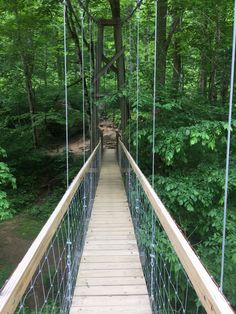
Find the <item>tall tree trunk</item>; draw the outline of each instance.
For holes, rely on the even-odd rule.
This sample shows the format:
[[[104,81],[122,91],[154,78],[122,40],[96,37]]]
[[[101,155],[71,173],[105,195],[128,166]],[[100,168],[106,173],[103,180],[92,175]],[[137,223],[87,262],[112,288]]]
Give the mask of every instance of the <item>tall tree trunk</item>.
[[[120,11],[120,0],[109,0],[111,8],[112,14],[112,18],[117,21],[117,23],[114,28],[114,36],[116,53],[118,53],[123,47],[122,33],[122,29]],[[118,86],[118,90],[121,91],[124,89],[125,85],[125,67],[124,54],[122,54],[117,61],[117,67],[118,71],[117,78]],[[125,96],[121,96],[119,99],[119,103],[121,112],[121,128],[124,133],[127,124],[128,114],[128,110],[127,101]]]
[[[23,54],[22,57],[23,68],[24,68],[25,83],[27,94],[28,103],[31,121],[31,126],[32,130],[33,142],[36,149],[39,145],[38,138],[38,134],[37,129],[35,125],[35,120],[34,118],[36,101],[35,98],[35,94],[33,89],[32,78],[33,71],[32,69],[32,65],[28,63],[30,58]]]
[[[47,77],[48,63],[48,49],[47,44],[46,44],[44,52],[44,83],[46,88],[48,85]]]
[[[158,10],[157,17],[158,21],[157,22],[157,88],[158,94],[159,96],[161,92],[165,85],[166,75],[166,70],[167,48],[167,7],[168,1],[166,0],[159,0],[157,6],[158,4],[157,12]]]
[[[67,19],[67,23],[69,31],[74,42],[77,54],[78,63],[82,66],[82,53],[80,44],[80,40],[78,35],[78,31],[81,31],[81,26],[79,22],[78,16],[77,16],[75,11],[74,10],[70,0],[67,0],[68,10]],[[91,103],[92,107],[91,113],[89,108],[90,106],[90,100],[86,76],[84,72],[83,75],[81,74],[82,79],[84,80],[85,97],[86,105],[85,103],[86,108],[85,108],[88,116],[90,117],[91,129],[91,149],[94,149],[97,143],[98,137],[97,135],[98,127],[97,108],[95,103]],[[90,47],[90,45],[86,40],[84,35],[84,38],[81,38],[84,42],[86,46],[89,50],[89,53],[92,53],[92,67],[94,70],[94,47],[92,42],[92,47]],[[98,93],[95,89],[95,98]]]
[[[172,84],[172,94],[175,99],[178,95],[181,81],[182,63],[181,52],[180,41],[178,36],[175,36],[173,44],[173,65]],[[181,32],[181,26],[182,16],[181,12],[178,10],[176,11],[175,11],[172,18],[172,22],[175,28],[175,31],[177,34]]]
[[[199,87],[200,93],[204,96],[206,96],[207,92],[207,68],[206,51],[202,51],[201,53],[200,70]]]
[[[199,90],[200,94],[205,97],[207,96],[207,92],[208,72],[208,61],[207,57],[208,55],[208,51],[207,46],[208,48],[209,43],[207,40],[207,38],[203,38],[203,40],[202,44],[200,48],[200,54],[199,73],[199,83],[198,81]],[[203,23],[204,29],[207,33],[209,24],[206,16],[204,14],[202,18],[203,19],[202,23]]]
[[[224,55],[224,61],[222,69],[221,80],[220,95],[221,99],[221,103],[224,105],[226,104],[228,95],[229,82],[230,72],[229,65],[228,61],[229,59],[226,52],[226,55]]]
[[[34,118],[36,102],[35,95],[33,88],[33,81],[32,83],[33,72],[34,56],[31,50],[33,45],[32,46],[32,41],[31,34],[27,34],[27,31],[22,31],[20,22],[19,21],[18,7],[16,5],[15,9],[15,13],[17,26],[17,39],[18,41],[20,54],[22,62],[23,69],[25,80],[25,85],[27,96],[28,103],[31,122],[31,126],[33,142],[36,149],[39,146],[37,129],[35,125],[35,120]]]

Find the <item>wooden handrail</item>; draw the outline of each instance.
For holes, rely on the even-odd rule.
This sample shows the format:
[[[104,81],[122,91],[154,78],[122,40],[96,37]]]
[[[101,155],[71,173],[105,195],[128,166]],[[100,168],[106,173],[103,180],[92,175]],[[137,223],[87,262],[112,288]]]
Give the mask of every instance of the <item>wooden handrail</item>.
[[[37,237],[34,241],[25,255],[0,293],[0,313],[5,314],[12,314],[16,309],[21,299],[43,256],[60,223],[68,208],[71,201],[84,177],[89,170],[92,163],[100,147],[100,141],[94,150],[71,184],[59,203],[53,212]]]
[[[119,143],[138,179],[157,216],[169,239],[191,282],[199,298],[207,313],[234,314],[233,310],[224,296],[220,291],[219,288],[211,278],[209,274],[189,244],[173,219],[157,195],[152,187],[135,162],[123,143],[119,139]]]

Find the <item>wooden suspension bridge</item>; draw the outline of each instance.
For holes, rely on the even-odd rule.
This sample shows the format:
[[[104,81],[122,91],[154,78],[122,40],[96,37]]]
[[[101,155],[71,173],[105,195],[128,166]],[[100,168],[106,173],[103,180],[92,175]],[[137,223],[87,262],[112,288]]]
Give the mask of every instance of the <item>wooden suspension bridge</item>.
[[[102,139],[97,145],[97,108],[92,105],[91,141],[92,153],[67,190],[59,203],[24,257],[0,293],[0,314],[10,314],[14,313],[25,314],[39,313],[46,314],[70,313],[95,314],[131,314],[135,314],[208,313],[232,314],[234,311],[165,207],[121,140],[117,137],[116,150],[103,150]],[[112,20],[98,19],[97,26],[96,68],[94,79],[94,98],[99,100],[101,78],[110,68],[117,74],[117,90],[121,91],[125,85],[124,48],[122,41],[122,23],[119,8],[114,1],[112,9]],[[115,54],[102,69],[103,56],[104,27],[114,27]],[[64,0],[64,41],[65,63],[65,87],[67,174],[68,182],[68,123],[66,22],[67,4]],[[128,107],[123,95],[119,98],[122,131],[126,129],[128,117]],[[137,32],[137,114],[139,107],[139,80],[138,76],[139,64],[138,56],[139,26]],[[83,136],[85,140],[85,78],[82,74],[83,92]],[[154,69],[154,95],[156,86],[156,59]],[[156,98],[153,96],[153,117],[155,117]],[[155,139],[155,123],[153,123],[153,143]],[[139,8],[141,1],[137,1],[137,6],[131,15]],[[85,31],[81,25],[82,33],[82,43]],[[155,24],[157,20],[157,11],[155,11]],[[81,60],[81,69],[85,70]],[[230,122],[228,130],[230,135]],[[155,33],[155,44],[157,39]]]
[[[62,199],[23,259],[4,287],[0,294],[0,314],[19,313],[120,313],[208,313],[235,313],[210,276],[176,224],[134,161],[122,142],[119,139],[118,150],[105,150],[101,163],[101,142],[95,149],[66,192]],[[143,191],[139,193],[140,201],[145,196],[173,251],[176,255],[187,279],[187,284],[196,295],[195,301],[189,304],[190,295],[186,296],[186,288],[183,301],[181,297],[181,287],[177,287],[177,283],[184,284],[170,276],[172,269],[167,270],[167,261],[163,257],[164,251],[159,254],[164,260],[163,265],[155,250],[154,257],[155,263],[149,267],[148,253],[145,258],[142,247],[138,247],[136,240],[138,236],[137,229],[138,224],[133,211],[131,197],[137,186]],[[130,183],[132,175],[136,183],[133,190]],[[146,203],[146,208],[140,207],[143,216],[148,211]],[[59,233],[65,234],[66,242]],[[100,180],[98,179],[100,166],[101,170]],[[120,169],[115,158],[118,157]],[[84,199],[85,195],[87,200],[85,205]],[[137,200],[137,193],[133,198]],[[200,300],[197,306],[196,299]],[[148,275],[149,269],[152,275]]]

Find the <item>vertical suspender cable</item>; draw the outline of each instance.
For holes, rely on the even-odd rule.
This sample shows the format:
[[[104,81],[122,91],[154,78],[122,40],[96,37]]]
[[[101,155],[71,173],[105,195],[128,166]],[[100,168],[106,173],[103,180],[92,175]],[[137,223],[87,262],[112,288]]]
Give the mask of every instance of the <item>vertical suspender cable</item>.
[[[89,61],[90,69],[89,67],[90,75],[90,89],[89,94],[90,112],[90,124],[91,122],[90,129],[90,137],[91,145],[90,143],[91,148],[93,147],[92,138],[92,114],[93,116],[92,107],[93,103],[92,88],[92,76],[93,71],[92,66],[92,39],[93,41],[92,34],[93,31],[92,26],[92,21],[89,16],[88,24],[89,38]]]
[[[155,0],[155,21],[154,25],[155,29],[155,39],[154,60],[154,66],[153,95],[153,124],[152,129],[153,127],[152,142],[152,186],[155,190],[155,144],[156,130],[155,132],[156,126],[156,88],[157,66],[157,0]],[[155,219],[153,209],[152,211],[152,225],[151,246],[151,300],[153,303],[154,299],[154,268],[155,252],[154,248],[155,234]]]
[[[66,174],[67,190],[69,186],[69,149],[68,128],[68,103],[67,72],[67,45],[66,34],[67,36],[66,29],[66,21],[67,5],[66,0],[63,1],[64,7],[64,15],[63,13],[64,19],[64,60],[65,90],[65,102],[66,124]],[[70,305],[72,297],[72,291],[71,270],[71,242],[70,238],[71,234],[70,225],[70,216],[68,212],[67,217],[67,274],[68,278],[67,287],[67,301],[69,305]]]
[[[157,1],[159,0],[155,0],[155,40],[154,59],[154,70],[153,93],[153,125],[152,144],[152,186],[154,189],[154,184],[155,166],[155,139],[156,115],[156,89],[157,71]]]
[[[128,87],[130,92],[132,89],[132,85],[131,80],[133,67],[132,66],[132,56],[131,58],[132,52],[132,24],[130,21],[129,26],[129,48],[130,52],[129,57],[129,78]],[[128,133],[129,140],[128,144],[129,152],[131,151],[131,118],[129,121],[129,126]],[[129,101],[130,103],[130,100]]]
[[[64,3],[64,83],[65,103],[65,110],[66,128],[66,132],[65,136],[66,144],[66,179],[67,189],[69,186],[69,145],[68,119],[68,97],[67,78],[67,40],[66,35],[67,37],[66,30],[66,19],[67,5],[66,0],[64,0],[63,5]]]
[[[136,163],[138,166],[139,162],[139,140],[138,136],[139,126],[139,82],[139,75],[140,57],[139,47],[140,33],[140,10],[138,7],[137,12],[137,49],[136,54],[137,52],[136,65]],[[138,4],[140,0],[137,0],[137,2]]]
[[[84,12],[82,7],[81,10],[81,69],[82,87],[82,102],[83,120],[83,163],[85,164],[86,155],[85,152],[86,145],[85,140],[86,142],[85,125],[85,87],[84,62]]]
[[[227,213],[228,191],[229,170],[230,154],[231,131],[232,117],[233,98],[234,90],[234,83],[235,61],[236,39],[236,0],[235,0],[234,5],[234,17],[233,38],[232,56],[231,71],[230,92],[229,108],[228,123],[227,148],[226,155],[226,161],[225,182],[224,207],[223,229],[222,242],[222,250],[221,267],[220,288],[221,292],[223,291],[224,271],[225,248],[226,236],[226,229]]]

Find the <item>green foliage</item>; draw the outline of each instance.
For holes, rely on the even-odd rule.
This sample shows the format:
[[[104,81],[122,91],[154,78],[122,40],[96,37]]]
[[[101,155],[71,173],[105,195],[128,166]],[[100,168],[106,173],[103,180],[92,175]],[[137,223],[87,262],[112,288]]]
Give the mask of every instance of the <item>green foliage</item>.
[[[43,200],[42,204],[33,205],[30,209],[29,211],[32,216],[33,214],[33,217],[38,217],[38,218],[43,220],[44,221],[46,220],[55,208],[64,193],[65,189],[63,188],[57,188],[49,195]]]
[[[225,187],[225,160],[227,129],[228,129],[226,108],[216,105],[213,109],[210,104],[200,97],[188,99],[184,97],[175,101],[168,101],[156,104],[157,117],[156,115],[157,126],[155,133],[155,188],[158,194],[165,204],[178,224],[184,232],[217,282],[220,280],[221,249],[222,241],[224,191]],[[224,290],[233,304],[236,296],[235,277],[230,275],[236,271],[235,261],[236,235],[235,231],[236,219],[236,200],[234,195],[236,184],[235,158],[234,154],[231,158],[229,177],[229,199],[228,206],[226,252],[225,263],[225,279]],[[152,118],[150,104],[148,109],[149,97],[141,95],[140,98],[138,139],[139,143],[139,158],[141,167],[147,176],[151,173],[152,144],[153,137],[151,124]],[[132,150],[135,155],[136,139],[136,112],[134,103],[134,109],[130,121]],[[236,123],[234,114],[231,132],[232,140],[232,152],[235,152],[235,129]],[[148,246],[150,237],[145,234],[148,224],[148,220],[143,224],[143,244]],[[168,245],[163,239],[163,249],[167,254],[167,262],[172,263],[168,259],[172,254],[167,249]]]
[[[8,199],[7,194],[3,189],[8,187],[9,186],[14,189],[16,188],[16,180],[14,176],[12,175],[8,166],[5,162],[0,162],[0,221],[3,220],[10,218],[13,214],[10,208],[10,204]],[[0,157],[7,157],[5,150],[4,151],[1,147],[0,150]]]
[[[44,223],[44,222],[41,217],[39,217],[41,218],[36,220],[35,218],[33,219],[29,216],[24,214],[18,218],[18,222],[17,226],[15,230],[17,236],[23,239],[30,240],[34,240],[40,231]]]
[[[10,275],[13,270],[13,265],[10,264],[4,260],[0,259],[0,287],[2,287],[6,281],[8,279]]]

